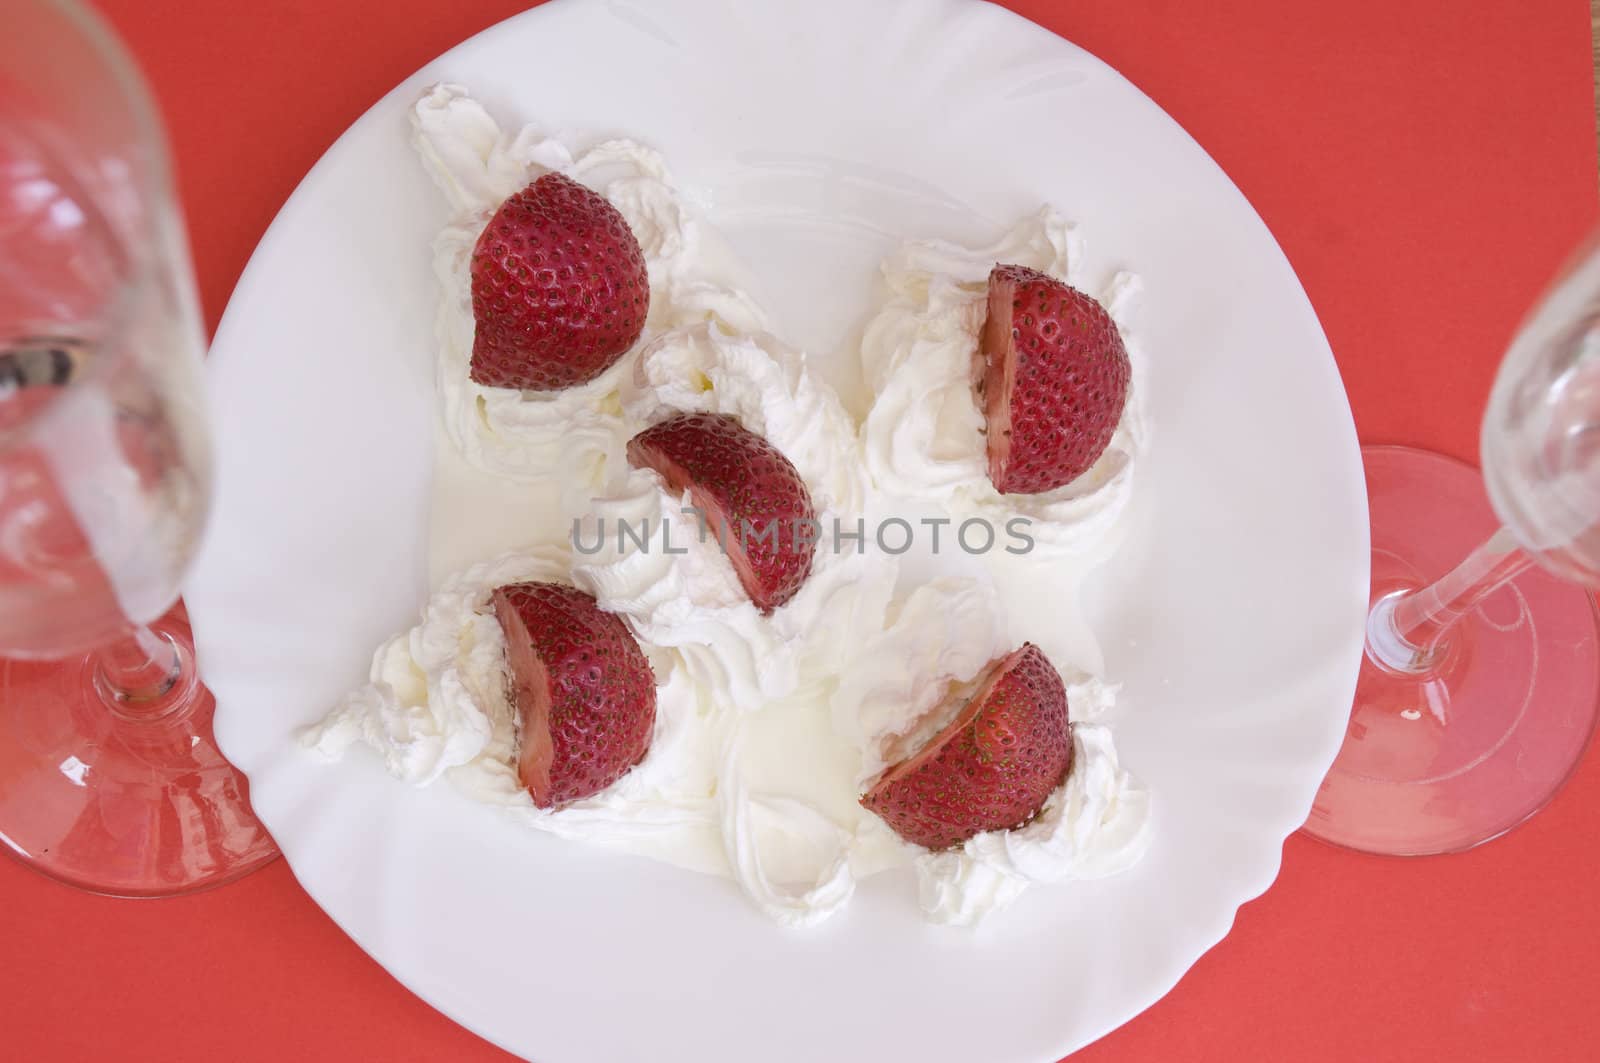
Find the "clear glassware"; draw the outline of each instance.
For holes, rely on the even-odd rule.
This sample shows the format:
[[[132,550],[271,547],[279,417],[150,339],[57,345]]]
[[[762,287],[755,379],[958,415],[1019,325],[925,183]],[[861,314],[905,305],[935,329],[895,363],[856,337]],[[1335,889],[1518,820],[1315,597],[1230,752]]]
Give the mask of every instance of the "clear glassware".
[[[132,63],[103,23],[76,0],[8,0],[0,32],[0,842],[32,867],[69,884],[114,895],[158,896],[218,885],[257,868],[277,855],[273,842],[249,810],[246,780],[220,754],[212,737],[213,699],[198,678],[187,620],[176,595],[206,521],[211,473],[208,430],[201,406],[203,327],[156,110]]]
[[[1305,830],[1320,839],[1364,851],[1404,856],[1461,851],[1503,834],[1541,809],[1569,777],[1590,743],[1600,702],[1600,619],[1590,587],[1600,586],[1600,233],[1589,239],[1518,332],[1498,370],[1481,431],[1482,472],[1443,456],[1401,447],[1364,447],[1372,525],[1373,581],[1366,650],[1345,742],[1317,797]]]

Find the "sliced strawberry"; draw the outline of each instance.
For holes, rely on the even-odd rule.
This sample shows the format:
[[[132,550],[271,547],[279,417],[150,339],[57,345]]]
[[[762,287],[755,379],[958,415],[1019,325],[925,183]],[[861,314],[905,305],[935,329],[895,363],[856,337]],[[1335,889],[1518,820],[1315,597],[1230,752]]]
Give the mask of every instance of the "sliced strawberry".
[[[722,543],[750,600],[765,614],[791,600],[810,574],[815,547],[815,515],[807,487],[792,464],[779,450],[729,416],[705,413],[680,413],[634,436],[627,448],[630,465],[656,470],[673,492],[688,491],[693,504],[703,512],[706,528]]]
[[[644,757],[652,740],[656,701],[654,673],[635,639],[618,616],[601,611],[593,597],[571,587],[540,581],[501,586],[492,595],[495,614],[505,633],[514,704],[520,716],[519,776],[538,807],[555,808],[594,794],[615,782]]]
[[[475,328],[470,377],[483,386],[528,390],[556,390],[584,383],[600,375],[633,346],[644,327],[650,297],[645,261],[637,240],[619,211],[595,191],[552,171],[505,201],[487,224],[474,247],[471,263],[471,289]]]
[[[1066,485],[1089,469],[1106,449],[1121,418],[1131,371],[1124,343],[1110,315],[1094,299],[1041,272],[1017,265],[996,265],[989,276],[987,316],[974,359],[974,377],[985,416],[989,478],[999,492],[1033,494]]]
[[[907,841],[935,851],[955,846],[984,831],[1019,828],[1032,819],[1069,774],[1073,756],[1065,689],[1060,675],[1036,646],[1030,643],[991,663],[975,684],[975,693],[923,749],[887,770],[861,801]]]

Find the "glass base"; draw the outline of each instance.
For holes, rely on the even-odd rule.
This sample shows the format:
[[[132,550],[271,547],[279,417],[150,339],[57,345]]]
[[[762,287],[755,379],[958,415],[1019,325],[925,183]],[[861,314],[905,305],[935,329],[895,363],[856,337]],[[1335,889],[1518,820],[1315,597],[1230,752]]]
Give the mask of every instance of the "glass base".
[[[1343,747],[1318,794],[1304,831],[1326,842],[1361,851],[1394,855],[1427,855],[1465,850],[1505,833],[1541,809],[1569,777],[1590,742],[1600,701],[1600,616],[1591,593],[1532,567],[1494,592],[1452,629],[1435,670],[1422,677],[1396,676],[1364,657]],[[1425,585],[1450,570],[1499,528],[1477,469],[1442,455],[1401,447],[1363,447],[1372,526],[1372,600]]]
[[[53,661],[0,660],[0,842],[25,864],[68,885],[98,893],[128,897],[160,897],[198,891],[231,882],[277,857],[275,844],[249,808],[247,780],[219,753],[211,733],[215,701],[198,679],[190,659],[177,687],[155,703],[114,707],[97,692],[94,661],[88,655]],[[173,641],[183,655],[193,655],[188,620],[181,604],[150,628]]]

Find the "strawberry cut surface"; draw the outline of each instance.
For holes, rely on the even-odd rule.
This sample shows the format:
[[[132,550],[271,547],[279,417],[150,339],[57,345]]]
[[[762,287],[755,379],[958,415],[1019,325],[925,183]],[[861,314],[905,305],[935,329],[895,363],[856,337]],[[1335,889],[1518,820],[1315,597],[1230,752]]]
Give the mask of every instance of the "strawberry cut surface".
[[[747,594],[760,611],[767,614],[791,600],[809,577],[816,546],[815,513],[807,487],[792,463],[767,440],[745,428],[732,416],[706,413],[679,413],[636,435],[626,447],[631,465],[655,470],[673,492],[688,491],[693,505],[703,513],[707,533],[722,544]]]
[[[988,470],[991,483],[1002,493],[1036,494],[1066,485],[1086,472],[1104,453],[1120,421],[1126,401],[1131,369],[1125,345],[1112,318],[1096,300],[1043,273],[1024,266],[996,265],[989,277],[987,314],[975,355],[973,375],[985,421]]]
[[[653,670],[632,634],[617,615],[601,611],[593,597],[573,587],[548,582],[529,582],[497,587],[490,600],[505,634],[512,700],[520,721],[518,763],[519,777],[539,808],[558,808],[607,788],[643,759],[652,741],[656,708],[656,690]]]
[[[974,684],[972,695],[949,722],[919,751],[885,771],[861,801],[865,807],[879,816],[905,840],[931,850],[948,849],[986,831],[1014,829],[1028,824],[1071,770],[1073,752],[1065,688],[1059,673],[1036,645],[1029,643],[990,664]]]

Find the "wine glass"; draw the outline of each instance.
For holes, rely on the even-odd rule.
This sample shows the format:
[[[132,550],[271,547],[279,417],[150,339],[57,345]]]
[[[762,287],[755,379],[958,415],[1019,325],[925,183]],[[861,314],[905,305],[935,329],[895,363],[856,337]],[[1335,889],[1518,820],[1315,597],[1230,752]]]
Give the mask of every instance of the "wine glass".
[[[1600,619],[1589,587],[1600,586],[1600,237],[1599,233],[1587,241],[1516,335],[1496,376],[1482,428],[1482,473],[1444,456],[1402,447],[1363,447],[1372,523],[1372,594],[1365,652],[1346,738],[1303,829],[1319,839],[1364,851],[1401,856],[1461,851],[1501,835],[1540,810],[1571,774],[1589,744],[1600,703]]]
[[[0,841],[29,866],[71,885],[119,896],[158,896],[220,885],[275,857],[275,846],[249,809],[246,780],[220,755],[212,736],[213,699],[198,678],[188,623],[176,593],[206,521],[210,481],[209,439],[200,404],[202,324],[157,114],[137,72],[106,26],[76,0],[11,0],[0,33]]]

